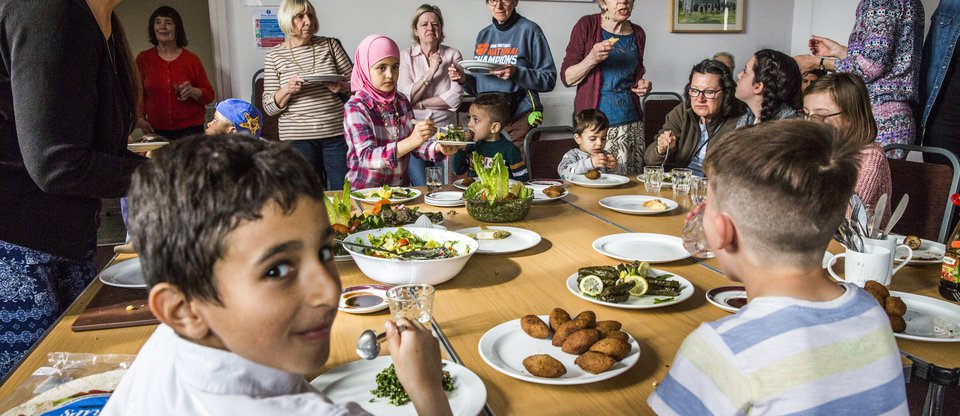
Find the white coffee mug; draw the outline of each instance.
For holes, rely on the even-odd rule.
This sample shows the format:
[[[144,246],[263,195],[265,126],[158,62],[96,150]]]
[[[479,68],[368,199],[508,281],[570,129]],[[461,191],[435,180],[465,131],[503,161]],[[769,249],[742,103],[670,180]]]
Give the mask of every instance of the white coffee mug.
[[[889,258],[891,254],[889,250],[883,247],[875,246],[865,246],[865,253],[849,250],[833,256],[828,263],[827,269],[831,276],[838,280],[843,280],[863,287],[868,280],[874,280],[886,286],[890,283],[892,275],[907,263],[900,264],[896,269],[891,269]],[[831,269],[839,258],[845,258],[844,278],[838,275]]]
[[[891,277],[899,268],[893,269],[894,260],[897,256],[897,252],[904,250],[906,251],[907,255],[903,263],[904,264],[908,263],[912,258],[913,254],[913,250],[904,244],[897,244],[897,238],[894,236],[888,236],[884,239],[878,239],[864,238],[863,241],[865,246],[877,246],[885,248],[890,251],[890,257]]]

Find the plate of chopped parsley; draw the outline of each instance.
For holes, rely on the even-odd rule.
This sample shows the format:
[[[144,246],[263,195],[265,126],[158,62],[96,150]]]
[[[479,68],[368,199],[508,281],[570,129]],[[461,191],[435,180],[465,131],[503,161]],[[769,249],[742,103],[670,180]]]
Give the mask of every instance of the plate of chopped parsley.
[[[388,355],[382,355],[373,360],[361,360],[348,363],[332,369],[313,380],[311,384],[334,402],[340,403],[351,401],[356,403],[373,415],[417,415],[416,411],[399,382],[393,369],[392,358]],[[454,415],[474,416],[480,413],[486,401],[486,389],[482,381],[477,375],[467,368],[443,359],[444,378],[442,382]]]

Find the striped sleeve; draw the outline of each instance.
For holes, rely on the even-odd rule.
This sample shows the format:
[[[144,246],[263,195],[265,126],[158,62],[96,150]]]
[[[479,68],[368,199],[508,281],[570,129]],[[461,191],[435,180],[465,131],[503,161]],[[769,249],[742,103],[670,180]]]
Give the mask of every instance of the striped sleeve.
[[[264,71],[264,91],[262,97],[262,101],[263,107],[267,114],[273,116],[279,115],[285,108],[278,107],[274,99],[274,94],[279,90],[281,85],[279,75],[277,68],[277,58],[276,54],[279,46],[268,51],[265,56]]]

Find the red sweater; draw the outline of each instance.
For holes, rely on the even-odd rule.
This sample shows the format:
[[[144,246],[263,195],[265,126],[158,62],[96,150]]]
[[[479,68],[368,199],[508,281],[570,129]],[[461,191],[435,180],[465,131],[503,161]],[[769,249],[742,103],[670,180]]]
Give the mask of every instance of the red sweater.
[[[581,62],[590,52],[594,44],[602,41],[602,28],[600,22],[601,14],[585,15],[573,27],[559,74],[564,85],[568,87],[572,86],[567,80],[565,74],[568,68]],[[602,79],[600,65],[596,65],[577,86],[575,101],[575,112],[578,113],[585,109],[594,109],[598,106],[601,92],[600,88]],[[637,44],[638,58],[639,63],[634,74],[634,84],[644,76],[645,70],[643,63],[643,58],[645,46],[645,33],[641,27],[631,23]],[[636,94],[631,94],[638,115],[642,119],[640,99]]]
[[[142,115],[154,129],[167,130],[176,130],[203,125],[205,121],[205,105],[213,101],[214,92],[199,57],[184,48],[175,60],[168,62],[160,57],[155,47],[139,53],[136,60],[141,79],[143,92],[141,107]],[[201,90],[200,100],[191,100],[179,101],[174,86],[187,81],[193,86]]]

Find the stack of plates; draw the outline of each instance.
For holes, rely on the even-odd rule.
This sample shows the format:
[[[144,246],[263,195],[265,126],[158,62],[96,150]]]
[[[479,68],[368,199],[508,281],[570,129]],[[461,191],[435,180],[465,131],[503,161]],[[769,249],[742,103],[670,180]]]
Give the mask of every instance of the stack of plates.
[[[463,199],[463,192],[459,191],[439,191],[426,194],[424,199],[427,204],[440,207],[452,207],[463,206],[465,203]]]

